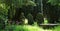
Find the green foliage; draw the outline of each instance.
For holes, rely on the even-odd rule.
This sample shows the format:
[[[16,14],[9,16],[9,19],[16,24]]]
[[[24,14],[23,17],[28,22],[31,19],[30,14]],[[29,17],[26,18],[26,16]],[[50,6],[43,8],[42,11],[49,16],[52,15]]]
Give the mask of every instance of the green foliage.
[[[5,3],[7,5],[11,6],[12,5],[16,7],[22,7],[23,5],[27,5],[25,6],[30,5],[36,6],[36,5],[33,1],[29,0],[0,0],[0,3]]]
[[[59,5],[60,7],[60,0],[48,0],[48,3],[51,3],[53,5]]]
[[[6,20],[8,13],[8,6],[7,6],[4,4],[0,4],[0,19]]]
[[[14,6],[15,4],[18,8],[20,5],[20,7],[24,5],[26,6],[30,5],[35,6],[37,5],[32,1],[26,0],[21,0],[18,2],[19,1],[15,2],[14,1]]]
[[[32,1],[27,1],[29,2],[25,4],[27,5],[36,6],[36,4]]]
[[[14,25],[6,25],[4,31],[13,31],[15,27]]]
[[[8,14],[8,5],[7,7],[4,3],[0,3],[0,29],[4,28],[5,23],[7,20],[8,15],[7,17]]]

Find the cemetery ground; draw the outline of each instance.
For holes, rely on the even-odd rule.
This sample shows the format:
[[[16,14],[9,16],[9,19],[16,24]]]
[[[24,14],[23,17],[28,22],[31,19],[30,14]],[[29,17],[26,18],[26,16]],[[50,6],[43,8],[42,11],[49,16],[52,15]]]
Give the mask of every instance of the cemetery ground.
[[[60,31],[60,25],[55,26],[51,28],[51,27],[52,26],[48,27],[49,26],[45,27],[45,30],[42,26],[38,26],[36,22],[32,25],[25,24],[19,25],[17,24],[13,25],[9,24],[4,27],[6,28],[0,31]],[[44,25],[43,24],[43,26],[44,26]]]

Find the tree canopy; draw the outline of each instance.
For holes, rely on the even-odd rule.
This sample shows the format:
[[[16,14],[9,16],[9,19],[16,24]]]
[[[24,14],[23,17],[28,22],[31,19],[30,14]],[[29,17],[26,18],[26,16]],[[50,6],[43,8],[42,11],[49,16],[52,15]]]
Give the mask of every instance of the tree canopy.
[[[36,5],[33,1],[29,0],[0,0],[0,3],[5,3],[7,5],[12,5],[16,7],[20,7],[24,5],[27,5],[25,6],[29,5],[36,6]]]
[[[48,0],[48,3],[51,3],[53,5],[59,5],[60,7],[60,0]]]

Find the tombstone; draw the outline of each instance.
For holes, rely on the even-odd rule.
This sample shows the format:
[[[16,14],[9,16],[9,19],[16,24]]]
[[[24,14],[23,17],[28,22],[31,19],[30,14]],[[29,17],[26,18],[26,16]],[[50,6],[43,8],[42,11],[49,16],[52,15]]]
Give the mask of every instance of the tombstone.
[[[48,29],[53,28],[60,25],[60,24],[40,24],[40,27],[43,27],[43,29]]]
[[[36,17],[36,21],[38,25],[43,23],[44,22],[44,18],[42,14],[41,13],[37,13]]]
[[[28,22],[29,26],[30,25],[34,24],[34,22],[32,14],[29,13],[27,16]]]
[[[24,21],[25,17],[23,12],[21,12],[21,15],[20,15],[18,23],[20,24],[24,24]]]

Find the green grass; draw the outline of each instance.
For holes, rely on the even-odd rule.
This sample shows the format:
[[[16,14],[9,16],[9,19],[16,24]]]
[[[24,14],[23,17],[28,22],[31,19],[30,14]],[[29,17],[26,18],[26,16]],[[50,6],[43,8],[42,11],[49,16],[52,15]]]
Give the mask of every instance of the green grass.
[[[5,31],[10,31],[8,30],[12,31],[10,30],[17,31],[47,31],[41,28],[43,27],[34,26],[28,25],[13,25],[11,26],[7,26]],[[50,31],[52,30],[47,30]]]
[[[45,30],[41,27],[28,25],[8,25],[10,26],[6,26],[6,29],[2,31],[60,31],[60,26],[57,26],[53,29],[45,29]]]
[[[20,27],[17,26],[15,30],[17,31],[18,28],[18,30],[27,31],[38,31],[40,29],[36,27],[29,26],[23,25],[25,26],[18,26]]]
[[[14,29],[12,30],[15,31],[39,31],[43,29],[40,27],[33,26],[29,25],[17,25],[13,28],[14,27],[12,26],[10,26],[6,28],[7,31],[11,29],[12,28]]]
[[[60,26],[53,27],[55,28],[53,29],[46,29],[44,30],[41,26],[40,28],[37,24],[37,22],[33,22],[35,23],[32,25],[10,25],[6,26],[5,30],[3,31],[60,31]],[[46,24],[47,22],[46,23],[47,19],[44,23]],[[27,23],[26,21],[25,23]]]
[[[54,31],[60,31],[60,26],[56,26],[54,29]]]

